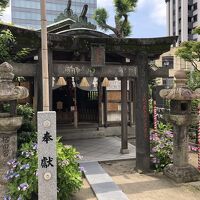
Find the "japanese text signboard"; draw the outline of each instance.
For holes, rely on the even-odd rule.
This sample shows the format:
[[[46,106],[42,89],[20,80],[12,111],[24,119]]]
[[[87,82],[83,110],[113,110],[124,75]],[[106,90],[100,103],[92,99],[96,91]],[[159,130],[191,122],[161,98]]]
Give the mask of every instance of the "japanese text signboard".
[[[41,200],[56,200],[57,198],[57,168],[56,147],[56,113],[54,112],[38,112],[37,125],[38,123],[38,178],[38,199]]]
[[[91,47],[91,66],[94,67],[104,67],[105,65],[105,46],[103,45],[97,45],[93,44]]]

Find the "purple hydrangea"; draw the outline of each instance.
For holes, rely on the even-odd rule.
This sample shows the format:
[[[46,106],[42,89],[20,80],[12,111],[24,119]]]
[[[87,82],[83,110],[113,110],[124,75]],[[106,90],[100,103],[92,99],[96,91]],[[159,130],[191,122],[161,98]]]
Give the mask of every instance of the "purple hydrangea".
[[[23,200],[21,196],[19,196],[17,200]]]
[[[24,170],[25,168],[25,170],[30,168],[30,165],[29,164],[25,164],[21,166],[20,169],[20,170]]]
[[[26,191],[29,187],[29,185],[27,183],[23,183],[19,185],[18,188],[19,191]]]
[[[8,166],[12,168],[16,168],[17,167],[19,163],[16,159],[11,159],[13,160],[9,160],[7,163]]]
[[[80,171],[85,173],[87,171],[83,168],[85,167],[79,167],[79,169]]]
[[[36,143],[35,142],[32,146],[33,150],[37,150],[38,148],[38,144]]]
[[[11,200],[11,197],[8,195],[4,195],[3,200]]]
[[[24,158],[29,158],[29,157],[34,155],[34,153],[32,152],[26,151],[22,151],[21,155],[24,156],[26,157]]]

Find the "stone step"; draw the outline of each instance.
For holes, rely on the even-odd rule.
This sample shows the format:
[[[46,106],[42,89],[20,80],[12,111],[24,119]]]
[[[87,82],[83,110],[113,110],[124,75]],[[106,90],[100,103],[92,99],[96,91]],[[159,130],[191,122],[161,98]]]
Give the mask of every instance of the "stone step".
[[[83,167],[85,172],[84,173],[86,177],[86,178],[90,185],[98,200],[128,200],[127,196],[123,193],[121,189],[114,183],[112,179],[105,171],[100,165],[98,162],[89,162],[87,163],[81,163],[80,166]]]
[[[120,136],[121,134],[121,127],[110,127],[106,128],[102,127],[98,128],[93,127],[89,127],[87,128],[76,128],[78,129],[72,128],[58,128],[57,131],[57,135],[63,138],[63,140],[78,139],[86,139],[102,137],[116,136]],[[133,127],[128,127],[128,131],[129,137],[134,137],[135,135],[135,128]]]

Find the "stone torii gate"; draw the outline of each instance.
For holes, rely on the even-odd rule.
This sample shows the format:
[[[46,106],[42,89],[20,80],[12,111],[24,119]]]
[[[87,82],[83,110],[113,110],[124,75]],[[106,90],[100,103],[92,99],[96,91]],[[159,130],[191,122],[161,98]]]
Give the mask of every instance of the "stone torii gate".
[[[176,39],[176,37],[169,37],[146,39],[140,39],[130,38],[120,39],[111,37],[103,33],[94,30],[83,28],[77,28],[63,31],[59,34],[48,34],[49,58],[49,76],[50,107],[52,107],[52,77],[98,77],[99,79],[105,77],[112,78],[117,77],[122,80],[122,107],[122,147],[121,152],[126,153],[128,143],[127,132],[127,79],[131,79],[134,80],[134,89],[135,98],[136,138],[136,168],[147,172],[150,168],[150,151],[149,128],[148,86],[148,81],[153,78],[158,77],[168,77],[167,69],[158,69],[157,71],[153,71],[149,66],[149,61],[159,57],[163,53],[169,50],[171,45]],[[34,97],[36,102],[36,109],[41,111],[42,105],[42,87],[41,64],[40,34],[38,31],[28,30],[6,25],[1,25],[0,30],[6,29],[10,29],[17,41],[18,47],[26,47],[31,49],[32,55],[23,60],[23,63],[12,63],[15,75],[17,76],[34,77],[34,89],[35,93]],[[33,61],[33,58],[37,54],[39,58],[38,61]],[[126,63],[126,57],[131,61]]]

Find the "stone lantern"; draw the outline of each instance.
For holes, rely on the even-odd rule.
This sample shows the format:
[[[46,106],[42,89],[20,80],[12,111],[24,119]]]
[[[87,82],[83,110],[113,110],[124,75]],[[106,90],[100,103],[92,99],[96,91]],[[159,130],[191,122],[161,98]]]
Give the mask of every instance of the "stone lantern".
[[[27,89],[23,87],[17,86],[16,87],[12,80],[14,79],[13,68],[10,64],[6,63],[1,64],[0,67],[0,184],[4,184],[6,182],[4,179],[5,172],[7,171],[7,162],[12,159],[16,158],[17,146],[17,129],[21,128],[22,122],[22,117],[16,115],[16,107],[17,101],[18,99],[22,99],[28,97],[29,93]],[[3,104],[6,104],[10,104],[10,112],[6,114],[3,110]]]
[[[167,117],[168,121],[173,124],[174,133],[173,146],[173,163],[166,166],[164,170],[164,174],[179,183],[183,182],[187,182],[196,181],[200,180],[200,174],[198,170],[194,167],[188,163],[188,126],[190,125],[193,118],[191,114],[191,102],[192,100],[200,98],[200,90],[192,91],[186,86],[187,79],[185,71],[180,70],[175,73],[175,82],[176,84],[174,88],[170,89],[164,89],[160,91],[160,95],[162,98],[170,100],[170,113]]]

